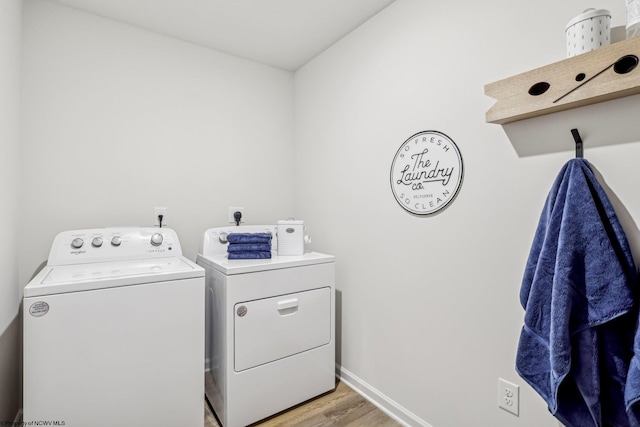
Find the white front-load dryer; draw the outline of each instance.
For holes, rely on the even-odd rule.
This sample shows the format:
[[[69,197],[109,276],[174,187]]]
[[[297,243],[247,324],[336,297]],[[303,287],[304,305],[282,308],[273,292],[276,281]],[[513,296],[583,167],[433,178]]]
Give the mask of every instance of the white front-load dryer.
[[[239,427],[249,425],[335,388],[335,256],[313,252],[292,256],[277,256],[276,226],[239,226],[214,228],[205,232],[196,263],[205,269],[206,294],[205,383],[206,396],[223,427]],[[268,259],[228,260],[226,235],[234,233],[272,233],[272,257]]]
[[[202,427],[204,397],[204,270],[183,256],[176,232],[166,228],[107,228],[62,232],[54,240],[46,267],[37,274],[24,289],[23,331],[24,337],[23,425],[63,425],[67,427],[159,426],[164,427],[182,426]]]

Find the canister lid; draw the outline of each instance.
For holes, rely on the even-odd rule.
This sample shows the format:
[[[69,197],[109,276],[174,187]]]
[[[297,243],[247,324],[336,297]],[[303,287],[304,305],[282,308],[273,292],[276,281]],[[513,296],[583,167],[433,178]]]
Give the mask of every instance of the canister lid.
[[[278,220],[277,223],[279,225],[300,225],[304,224],[304,221],[303,220],[299,220],[289,219],[287,220]]]
[[[567,25],[566,30],[578,23],[582,21],[591,19],[592,18],[602,16],[606,16],[611,17],[611,11],[604,9],[600,9],[588,8],[581,14],[573,18]]]

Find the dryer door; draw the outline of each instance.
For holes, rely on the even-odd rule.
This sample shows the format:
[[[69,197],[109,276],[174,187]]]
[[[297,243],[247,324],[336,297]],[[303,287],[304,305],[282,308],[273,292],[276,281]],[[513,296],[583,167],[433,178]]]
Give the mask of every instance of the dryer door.
[[[328,344],[331,340],[331,288],[323,288],[235,304],[235,329],[235,371],[238,372]]]

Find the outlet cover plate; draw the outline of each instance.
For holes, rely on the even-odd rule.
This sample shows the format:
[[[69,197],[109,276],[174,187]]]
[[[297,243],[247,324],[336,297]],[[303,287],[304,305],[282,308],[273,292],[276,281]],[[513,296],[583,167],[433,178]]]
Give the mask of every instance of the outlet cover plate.
[[[167,220],[167,208],[165,207],[154,207],[154,219],[153,217],[154,223],[153,221],[154,226],[158,227],[160,224],[158,215],[163,215],[163,220],[161,225],[166,226]]]
[[[242,216],[240,222],[240,223],[244,223],[244,207],[229,207],[228,214],[228,222],[232,224],[236,224],[235,223],[234,213],[237,211],[241,212]]]
[[[519,386],[503,379],[499,377],[498,382],[498,406],[503,409],[519,417]]]

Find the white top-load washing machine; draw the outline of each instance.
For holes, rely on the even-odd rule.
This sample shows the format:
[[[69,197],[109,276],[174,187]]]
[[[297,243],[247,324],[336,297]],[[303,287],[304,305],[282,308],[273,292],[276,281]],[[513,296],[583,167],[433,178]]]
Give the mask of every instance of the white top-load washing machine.
[[[206,358],[205,384],[206,396],[223,427],[238,427],[250,424],[335,388],[335,256],[312,252],[291,256],[277,256],[276,226],[244,226],[212,228],[205,232],[196,263],[206,269]],[[272,233],[272,257],[268,259],[228,259],[226,236],[231,233]]]
[[[37,274],[24,289],[24,382],[23,419],[25,423],[44,423],[69,427],[158,426],[203,426],[204,380],[204,270],[183,256],[177,234],[169,228],[105,228],[62,232],[54,239],[46,267]]]

